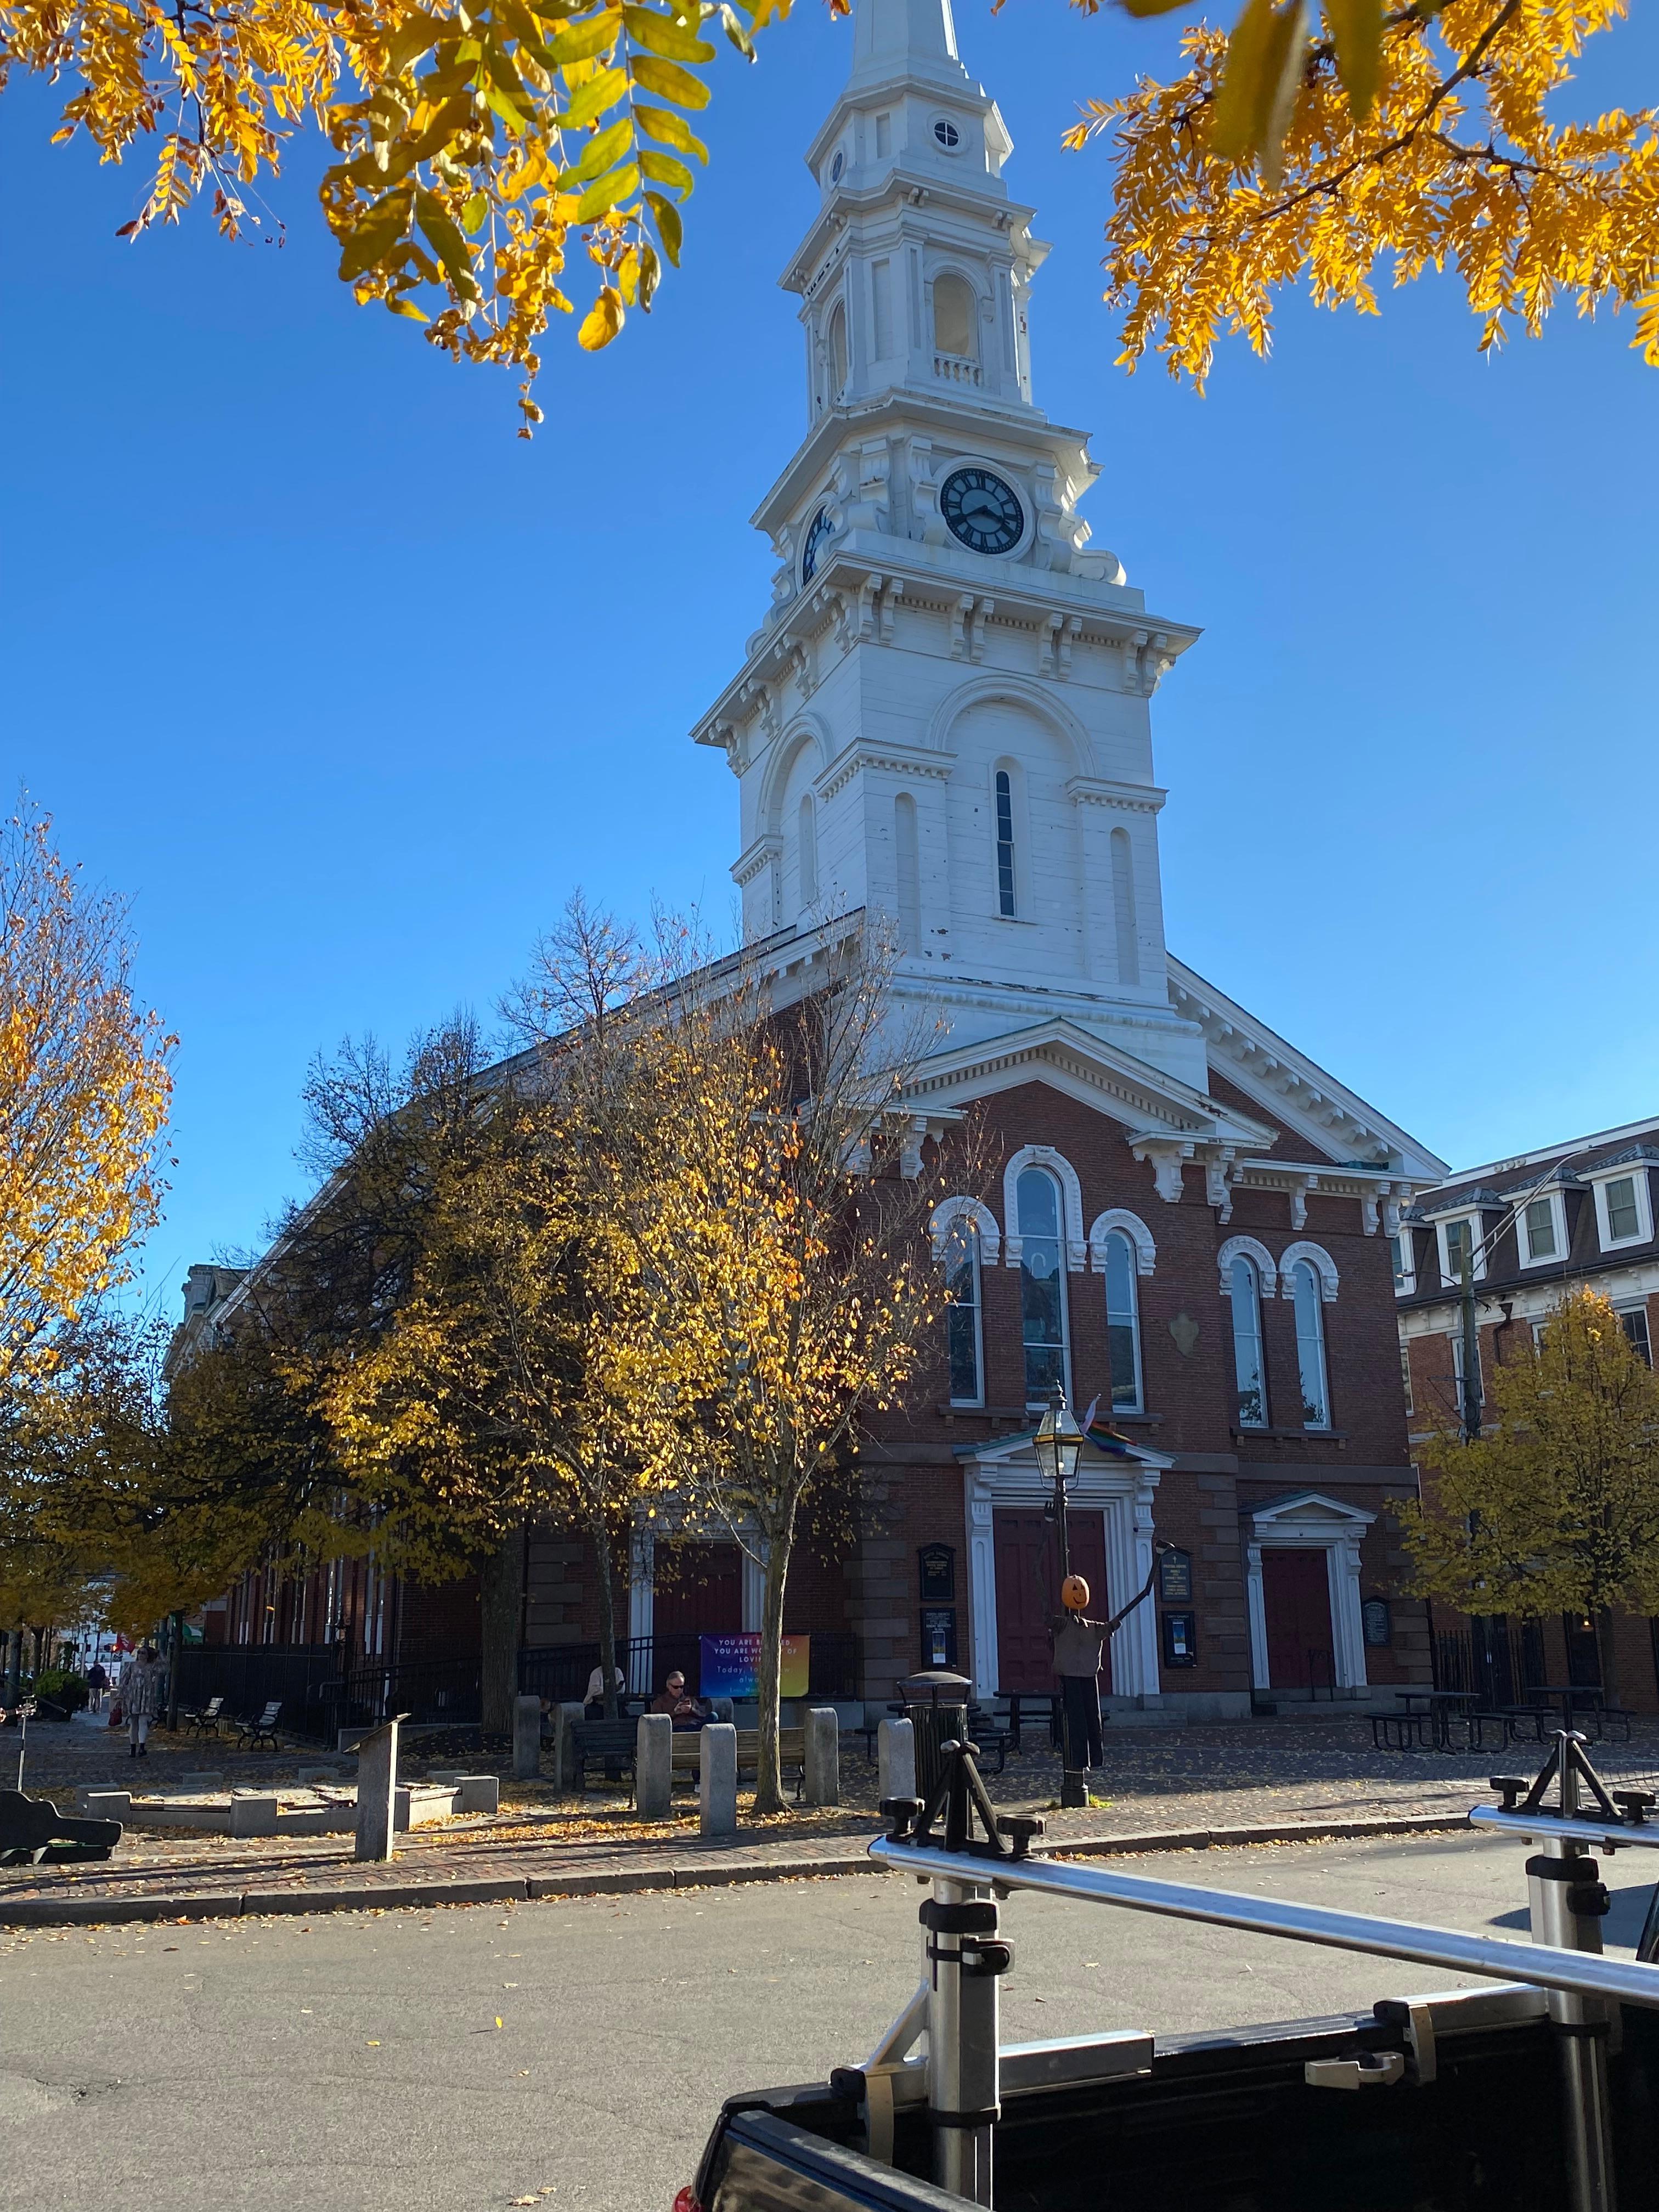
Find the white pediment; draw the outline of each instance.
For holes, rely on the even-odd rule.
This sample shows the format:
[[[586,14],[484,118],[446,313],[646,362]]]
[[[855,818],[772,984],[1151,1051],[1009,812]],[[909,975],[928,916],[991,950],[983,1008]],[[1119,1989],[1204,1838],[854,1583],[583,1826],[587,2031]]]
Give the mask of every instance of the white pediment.
[[[1249,1516],[1258,1531],[1293,1522],[1303,1527],[1317,1524],[1359,1529],[1374,1523],[1377,1515],[1311,1491],[1304,1491],[1272,1499],[1249,1510]]]

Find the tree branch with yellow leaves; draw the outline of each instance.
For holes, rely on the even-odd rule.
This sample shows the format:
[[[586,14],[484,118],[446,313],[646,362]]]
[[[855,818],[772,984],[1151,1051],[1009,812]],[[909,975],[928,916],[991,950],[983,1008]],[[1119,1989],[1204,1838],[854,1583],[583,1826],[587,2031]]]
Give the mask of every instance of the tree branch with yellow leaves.
[[[1430,270],[1455,269],[1481,323],[1480,348],[1498,343],[1512,321],[1535,335],[1564,295],[1588,315],[1604,301],[1638,307],[1636,344],[1659,366],[1659,161],[1654,110],[1611,111],[1589,122],[1552,121],[1546,106],[1569,82],[1585,40],[1623,17],[1624,0],[1456,0],[1383,12],[1379,0],[1324,0],[1325,37],[1311,39],[1304,1],[1251,0],[1229,36],[1202,24],[1182,36],[1187,71],[1170,85],[1144,76],[1126,99],[1091,101],[1065,141],[1074,150],[1104,137],[1111,149],[1113,204],[1106,228],[1107,301],[1127,307],[1121,362],[1133,368],[1150,347],[1202,388],[1220,337],[1242,332],[1258,354],[1269,349],[1273,295],[1305,276],[1317,302],[1376,313],[1379,267],[1399,286]],[[1132,14],[1164,13],[1175,0],[1125,0]]]

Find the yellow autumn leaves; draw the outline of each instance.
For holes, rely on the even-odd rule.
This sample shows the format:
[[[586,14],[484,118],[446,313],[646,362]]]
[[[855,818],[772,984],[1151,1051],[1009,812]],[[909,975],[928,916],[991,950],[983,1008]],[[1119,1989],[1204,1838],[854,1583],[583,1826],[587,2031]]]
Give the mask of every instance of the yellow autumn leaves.
[[[1587,314],[1605,301],[1638,307],[1636,343],[1659,366],[1659,162],[1654,110],[1611,111],[1585,123],[1552,120],[1546,104],[1567,84],[1583,42],[1624,15],[1623,0],[1465,0],[1382,11],[1370,0],[1326,0],[1317,27],[1300,1],[1250,0],[1229,37],[1202,25],[1183,36],[1186,72],[1169,85],[1144,77],[1126,99],[1089,101],[1067,143],[1109,140],[1113,197],[1106,232],[1107,301],[1126,308],[1121,361],[1132,367],[1150,346],[1201,386],[1221,336],[1241,332],[1258,353],[1268,349],[1273,295],[1305,277],[1318,302],[1376,313],[1378,273],[1397,286],[1432,268],[1457,273],[1489,347],[1515,322],[1534,335],[1564,294]],[[1125,0],[1135,13],[1161,13],[1180,0]]]

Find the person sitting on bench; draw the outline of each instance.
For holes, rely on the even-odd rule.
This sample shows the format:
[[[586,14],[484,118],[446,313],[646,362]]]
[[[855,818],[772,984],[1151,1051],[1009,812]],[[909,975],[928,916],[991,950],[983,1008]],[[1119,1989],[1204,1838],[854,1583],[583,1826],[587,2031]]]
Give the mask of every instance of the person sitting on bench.
[[[667,1676],[664,1690],[653,1702],[650,1710],[653,1714],[668,1714],[675,1731],[700,1729],[708,1721],[709,1714],[702,1704],[686,1692],[684,1674],[676,1669]]]
[[[583,1703],[583,1718],[589,1721],[603,1720],[605,1717],[603,1668],[596,1665],[590,1675]],[[625,1677],[622,1668],[618,1666],[613,1669],[618,1712],[622,1711],[626,1692]]]

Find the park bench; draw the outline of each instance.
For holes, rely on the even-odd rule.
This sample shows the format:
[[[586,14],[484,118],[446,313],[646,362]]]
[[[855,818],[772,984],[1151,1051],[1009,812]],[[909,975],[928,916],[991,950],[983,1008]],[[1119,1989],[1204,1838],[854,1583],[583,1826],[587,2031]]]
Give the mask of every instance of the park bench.
[[[107,1859],[124,1832],[121,1822],[60,1815],[51,1801],[32,1798],[15,1790],[0,1790],[0,1864],[57,1863]]]
[[[274,1751],[278,1748],[277,1729],[282,1707],[280,1698],[268,1701],[258,1717],[240,1722],[235,1748],[240,1750],[245,1747],[258,1748],[263,1742]]]
[[[783,1728],[779,1730],[779,1757],[780,1779],[793,1779],[798,1802],[805,1793],[805,1727]],[[672,1774],[697,1777],[700,1773],[700,1731],[681,1730],[674,1734],[671,1759]],[[737,1765],[739,1775],[758,1770],[759,1729],[737,1730]]]
[[[216,1734],[219,1731],[221,1714],[225,1700],[223,1695],[216,1695],[208,1700],[203,1707],[188,1711],[181,1716],[185,1734]]]
[[[633,1782],[638,1723],[632,1719],[574,1722],[571,1733],[577,1788],[586,1790],[588,1766],[599,1765],[608,1779],[621,1779],[624,1774]]]

